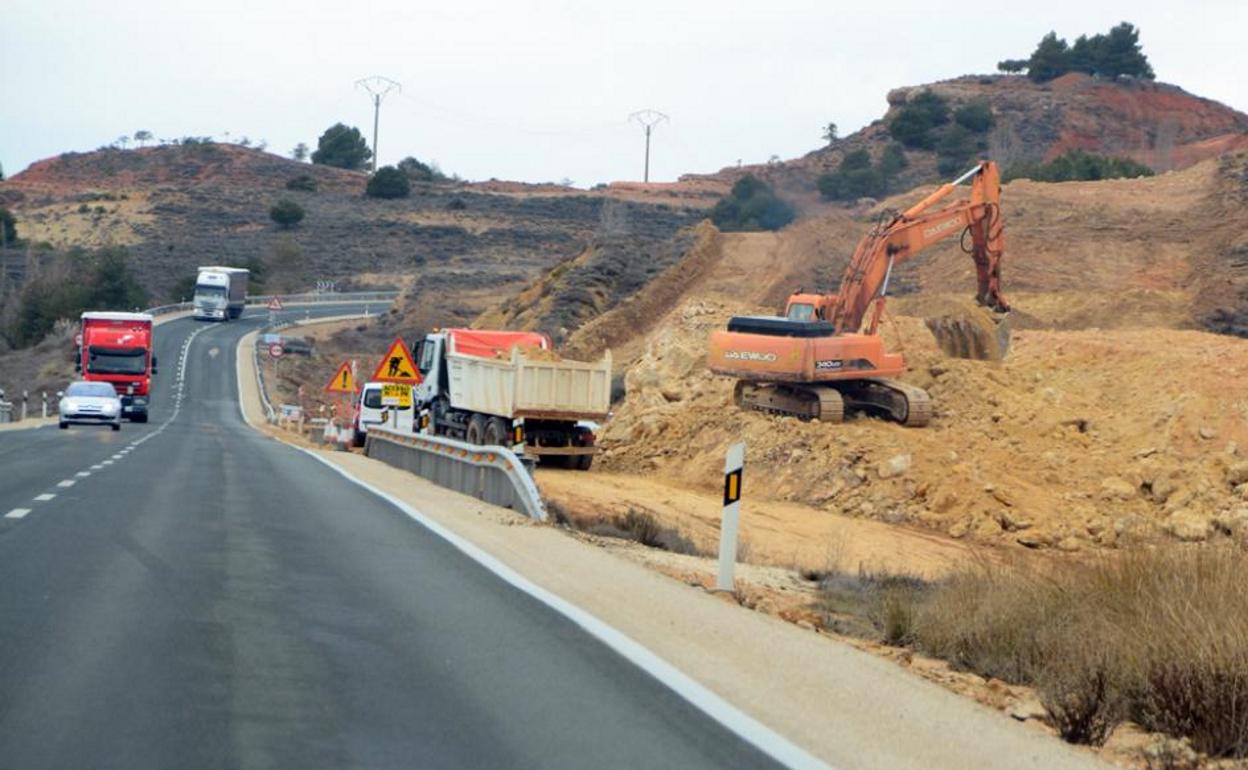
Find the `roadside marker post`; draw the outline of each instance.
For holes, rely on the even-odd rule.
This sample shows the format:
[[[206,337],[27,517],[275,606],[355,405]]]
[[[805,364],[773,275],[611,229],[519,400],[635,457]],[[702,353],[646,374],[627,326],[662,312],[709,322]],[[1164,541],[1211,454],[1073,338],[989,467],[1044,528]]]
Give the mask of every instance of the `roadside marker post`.
[[[734,572],[737,550],[738,530],[745,447],[745,443],[737,443],[730,446],[725,460],[724,475],[724,491],[719,554],[719,566],[716,587],[717,591],[733,592],[735,589]]]

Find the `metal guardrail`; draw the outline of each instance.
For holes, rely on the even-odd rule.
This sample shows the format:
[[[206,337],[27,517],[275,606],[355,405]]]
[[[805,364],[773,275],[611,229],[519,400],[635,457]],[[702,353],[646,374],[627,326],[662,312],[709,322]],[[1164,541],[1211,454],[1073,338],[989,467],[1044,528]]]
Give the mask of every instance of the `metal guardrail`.
[[[10,402],[0,400],[0,423],[6,423],[13,422],[13,410],[14,404]]]
[[[366,455],[392,466],[407,470],[440,486],[472,496],[491,504],[513,509],[539,521],[547,520],[546,509],[530,474],[521,459],[512,450],[497,446],[479,446],[444,437],[405,434],[378,427],[369,427],[365,451]]]
[[[400,296],[400,291],[381,291],[377,292],[316,292],[276,295],[249,295],[245,300],[245,306],[267,305],[275,296],[284,304],[306,304],[385,301],[394,301]],[[154,316],[193,310],[192,302],[184,302],[153,307],[142,311]]]
[[[284,304],[307,304],[353,302],[390,301],[396,300],[401,293],[397,291],[379,291],[377,292],[317,292],[297,294],[273,295],[249,295],[244,302],[249,306],[258,305],[267,305],[275,296]]]

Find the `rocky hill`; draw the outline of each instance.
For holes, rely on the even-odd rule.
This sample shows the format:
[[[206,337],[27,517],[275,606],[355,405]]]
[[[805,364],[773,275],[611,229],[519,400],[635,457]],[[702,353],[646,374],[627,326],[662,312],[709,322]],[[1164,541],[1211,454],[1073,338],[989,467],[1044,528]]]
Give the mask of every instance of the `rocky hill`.
[[[619,200],[608,193],[521,184],[415,183],[408,199],[383,200],[364,197],[366,174],[293,161],[272,154],[228,144],[205,143],[67,154],[39,162],[0,184],[0,203],[16,214],[19,235],[36,248],[6,253],[9,289],[49,254],[74,247],[125,245],[145,287],[159,300],[173,300],[172,290],[201,264],[262,262],[268,271],[267,290],[300,290],[319,280],[370,285],[407,286],[416,281],[436,290],[443,306],[456,306],[459,293],[483,290],[493,298],[586,249],[600,233],[627,244],[661,241],[702,216],[696,200],[688,206],[668,196]],[[269,220],[269,208],[279,199],[294,199],[307,213],[299,226],[284,230]],[[287,182],[302,175],[312,179],[316,191],[286,189]]]
[[[794,190],[811,189],[818,175],[836,169],[847,153],[864,148],[877,160],[893,139],[889,131],[890,121],[923,91],[945,98],[951,109],[970,104],[984,104],[992,111],[992,126],[983,138],[982,156],[998,161],[1006,169],[1016,164],[1048,161],[1072,149],[1135,160],[1161,172],[1182,168],[1248,145],[1248,115],[1214,101],[1190,94],[1177,86],[1144,80],[1107,80],[1080,73],[1070,73],[1049,82],[1036,83],[1021,75],[966,76],[930,84],[900,88],[888,93],[886,114],[861,130],[794,160],[763,166],[727,168],[715,175],[681,177],[689,182],[730,181],[749,171]],[[936,170],[936,152],[910,148],[906,152],[908,166],[897,179],[897,190],[943,178]]]

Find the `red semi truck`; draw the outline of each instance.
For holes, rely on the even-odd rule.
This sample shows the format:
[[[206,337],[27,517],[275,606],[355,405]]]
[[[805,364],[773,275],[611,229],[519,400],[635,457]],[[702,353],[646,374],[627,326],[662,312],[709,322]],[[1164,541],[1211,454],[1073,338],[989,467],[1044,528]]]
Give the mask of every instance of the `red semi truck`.
[[[105,382],[113,386],[122,400],[122,416],[139,423],[148,422],[151,378],[157,373],[157,362],[153,347],[153,318],[150,314],[119,312],[84,312],[81,317],[82,326],[78,341],[79,347],[76,368],[85,380]]]

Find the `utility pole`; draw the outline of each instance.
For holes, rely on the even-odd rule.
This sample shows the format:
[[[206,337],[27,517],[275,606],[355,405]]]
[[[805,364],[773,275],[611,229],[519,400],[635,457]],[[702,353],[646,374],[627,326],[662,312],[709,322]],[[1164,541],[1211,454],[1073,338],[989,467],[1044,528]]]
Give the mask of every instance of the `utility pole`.
[[[371,171],[376,172],[378,152],[377,145],[380,106],[385,96],[391,92],[401,90],[401,84],[390,79],[380,76],[372,76],[355,81],[355,85],[368,93],[374,105],[374,124]]]
[[[648,184],[649,170],[650,140],[653,128],[660,123],[668,120],[668,116],[655,110],[646,109],[630,114],[630,120],[637,122],[643,127],[645,136],[645,164],[643,181]]]

